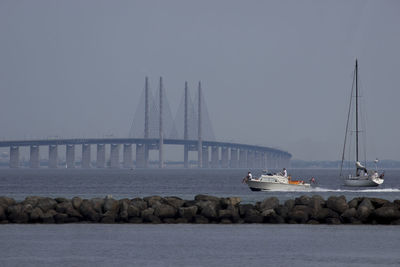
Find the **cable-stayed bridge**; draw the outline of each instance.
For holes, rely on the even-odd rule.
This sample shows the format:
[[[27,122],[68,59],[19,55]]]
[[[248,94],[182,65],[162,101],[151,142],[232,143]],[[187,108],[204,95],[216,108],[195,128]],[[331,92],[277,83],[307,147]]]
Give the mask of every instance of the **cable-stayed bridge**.
[[[291,154],[281,150],[263,146],[216,141],[201,86],[199,81],[196,93],[193,99],[190,94],[187,82],[185,82],[184,93],[175,117],[172,113],[164,90],[162,78],[160,76],[159,85],[154,96],[150,87],[148,78],[146,77],[143,91],[127,138],[94,138],[72,139],[49,139],[0,141],[0,147],[9,147],[9,167],[14,168],[20,167],[20,147],[29,147],[29,167],[34,168],[40,168],[39,147],[48,147],[48,156],[47,167],[52,168],[63,166],[74,169],[78,164],[83,168],[89,168],[93,167],[102,168],[108,167],[115,168],[142,168],[157,167],[162,168],[173,164],[179,167],[190,168],[194,167],[201,168],[275,168],[287,167],[290,163]],[[182,147],[183,160],[177,162],[167,161],[165,148],[170,146],[178,146]],[[58,146],[65,146],[65,164],[61,164],[58,153]],[[81,161],[77,162],[75,156],[76,145],[81,147]],[[158,160],[150,160],[150,151],[158,152]],[[92,161],[92,146],[96,146],[96,159]],[[196,154],[196,160],[189,160],[191,152]],[[110,155],[106,158],[106,146],[110,146]]]

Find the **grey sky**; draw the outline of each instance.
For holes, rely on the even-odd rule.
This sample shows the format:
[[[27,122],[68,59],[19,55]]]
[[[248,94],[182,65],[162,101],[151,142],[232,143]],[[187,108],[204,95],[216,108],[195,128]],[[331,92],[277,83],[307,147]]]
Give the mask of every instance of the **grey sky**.
[[[396,1],[96,1],[29,1],[1,0],[0,8],[0,139],[42,137],[56,135],[66,137],[99,137],[108,134],[123,137],[128,135],[137,103],[144,86],[144,77],[148,74],[153,90],[157,87],[158,76],[162,76],[172,111],[176,112],[184,87],[184,80],[188,81],[193,94],[198,80],[202,80],[203,90],[217,139],[271,146],[287,150],[299,159],[339,159],[343,140],[346,115],[355,57],[359,59],[361,78],[367,110],[368,147],[370,158],[394,159],[400,160],[399,126],[400,66],[400,2]]]

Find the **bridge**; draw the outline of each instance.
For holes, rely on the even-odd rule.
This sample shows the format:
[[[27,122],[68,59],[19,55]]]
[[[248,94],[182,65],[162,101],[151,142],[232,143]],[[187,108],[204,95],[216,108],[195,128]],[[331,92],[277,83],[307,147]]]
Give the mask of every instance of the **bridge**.
[[[155,164],[160,168],[164,168],[169,161],[165,160],[164,150],[166,146],[178,146],[182,147],[183,156],[182,167],[187,168],[195,167],[200,168],[281,168],[290,164],[291,153],[277,149],[263,146],[215,141],[206,105],[202,93],[200,81],[195,101],[197,110],[194,106],[190,96],[187,81],[185,85],[184,95],[175,120],[173,120],[164,92],[162,78],[160,78],[158,91],[155,98],[151,94],[148,78],[146,77],[144,90],[130,130],[129,137],[125,138],[94,138],[72,139],[58,139],[16,140],[0,141],[0,147],[9,147],[9,168],[20,168],[20,147],[30,147],[29,164],[30,168],[40,168],[39,147],[48,147],[48,168],[56,168],[60,166],[58,151],[58,146],[64,146],[66,154],[65,167],[70,168],[76,168],[75,149],[77,145],[81,147],[81,158],[80,167],[85,168],[95,167],[100,168],[150,168],[151,164],[149,155],[151,150],[158,151],[158,159]],[[94,164],[91,158],[92,146],[96,146],[96,160]],[[189,159],[190,152],[196,152],[197,158],[194,164]],[[110,147],[109,162],[106,158],[106,146]],[[123,147],[121,162],[121,148]],[[177,124],[183,126],[177,128]]]

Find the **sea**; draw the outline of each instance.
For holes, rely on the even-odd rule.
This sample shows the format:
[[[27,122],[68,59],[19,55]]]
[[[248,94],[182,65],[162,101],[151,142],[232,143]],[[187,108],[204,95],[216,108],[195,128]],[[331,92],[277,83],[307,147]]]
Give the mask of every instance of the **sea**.
[[[78,224],[47,225],[41,224],[0,224],[0,266],[400,266],[400,227],[387,225],[281,225],[259,224],[233,225],[214,225],[172,224],[164,225],[128,224],[97,224],[82,223]],[[233,196],[240,197],[243,203],[255,203],[269,197],[277,197],[281,203],[288,199],[293,199],[302,195],[319,195],[325,198],[344,195],[348,201],[355,197],[376,197],[391,200],[400,199],[400,169],[390,169],[385,171],[385,183],[377,188],[350,188],[343,186],[337,169],[288,169],[294,179],[308,181],[314,176],[318,185],[306,191],[258,192],[250,191],[246,184],[242,184],[242,179],[247,173],[248,169],[57,169],[5,169],[0,169],[0,195],[22,200],[29,196],[65,197],[70,198],[77,196],[84,198],[103,197],[110,195],[116,199],[152,196],[176,196],[189,201],[199,194],[204,194],[225,197]],[[262,170],[252,170],[254,176],[260,175]]]

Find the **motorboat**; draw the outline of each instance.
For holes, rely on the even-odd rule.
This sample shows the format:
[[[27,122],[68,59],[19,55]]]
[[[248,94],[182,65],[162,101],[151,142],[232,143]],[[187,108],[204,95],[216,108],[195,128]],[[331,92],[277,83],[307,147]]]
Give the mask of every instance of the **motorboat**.
[[[292,180],[290,176],[285,176],[280,173],[263,173],[260,177],[247,179],[245,181],[249,187],[253,191],[294,191],[299,190],[297,191],[302,191],[310,189],[311,185],[301,180]]]
[[[378,186],[384,182],[384,172],[378,175],[377,167],[378,159],[375,160],[376,167],[375,170],[367,170],[364,163],[364,167],[359,160],[359,133],[365,133],[365,130],[361,132],[359,125],[359,98],[360,96],[358,82],[358,62],[356,59],[353,80],[353,84],[351,92],[350,103],[348,112],[346,128],[346,132],[344,142],[342,158],[341,166],[340,175],[343,179],[344,185],[354,187],[374,187]],[[346,151],[347,135],[351,135],[355,132],[355,173],[343,175],[343,167]],[[351,113],[353,105],[353,98],[355,102],[354,109],[355,107],[355,130],[350,130]],[[355,86],[355,95],[353,94],[354,90]]]

